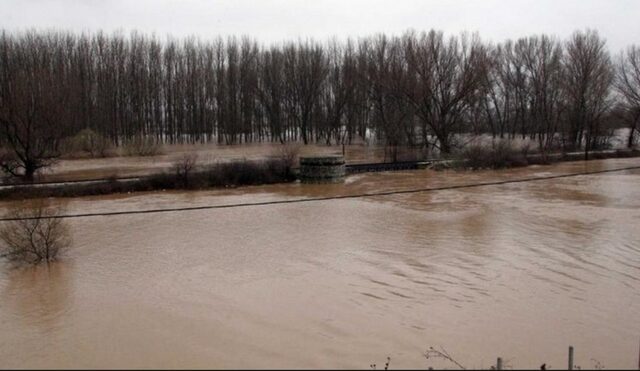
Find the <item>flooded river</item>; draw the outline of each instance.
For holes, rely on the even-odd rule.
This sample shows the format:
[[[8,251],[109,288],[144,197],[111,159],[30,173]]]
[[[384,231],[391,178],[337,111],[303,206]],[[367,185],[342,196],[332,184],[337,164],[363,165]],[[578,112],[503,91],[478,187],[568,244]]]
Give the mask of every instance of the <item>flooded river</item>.
[[[427,347],[443,347],[464,366],[489,368],[499,355],[512,367],[566,368],[567,346],[575,346],[576,364],[588,369],[598,362],[606,368],[637,368],[640,333],[640,170],[463,189],[303,203],[166,213],[69,219],[74,243],[56,264],[18,269],[0,264],[0,368],[26,367],[179,368],[368,368],[375,362],[380,370],[389,355],[392,368],[456,367],[453,364],[422,357]],[[156,193],[63,200],[69,213],[143,209],[252,202],[440,186],[598,170],[640,165],[639,159],[615,159],[496,171],[472,172],[413,171],[366,174],[349,177],[344,184],[316,185],[290,184],[217,191]]]

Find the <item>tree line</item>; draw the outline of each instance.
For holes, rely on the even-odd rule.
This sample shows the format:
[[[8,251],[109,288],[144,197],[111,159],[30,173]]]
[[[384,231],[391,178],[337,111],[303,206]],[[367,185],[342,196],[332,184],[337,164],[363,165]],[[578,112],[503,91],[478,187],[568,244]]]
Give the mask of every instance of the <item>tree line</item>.
[[[604,40],[595,30],[577,31],[565,41],[544,34],[496,43],[483,42],[477,34],[446,35],[441,31],[424,32],[407,31],[401,36],[378,35],[343,41],[298,40],[265,46],[248,37],[205,40],[194,38],[164,40],[140,34],[76,34],[68,32],[2,32],[0,39],[0,141],[11,154],[0,159],[4,171],[31,174],[59,152],[60,141],[88,128],[104,136],[118,146],[139,137],[151,137],[163,143],[215,142],[229,144],[261,141],[347,143],[372,134],[390,147],[408,146],[448,153],[460,145],[460,134],[488,133],[499,138],[533,138],[542,152],[553,148],[590,150],[602,145],[613,123],[631,128],[628,144],[632,146],[640,126],[640,47],[634,46],[612,58]]]

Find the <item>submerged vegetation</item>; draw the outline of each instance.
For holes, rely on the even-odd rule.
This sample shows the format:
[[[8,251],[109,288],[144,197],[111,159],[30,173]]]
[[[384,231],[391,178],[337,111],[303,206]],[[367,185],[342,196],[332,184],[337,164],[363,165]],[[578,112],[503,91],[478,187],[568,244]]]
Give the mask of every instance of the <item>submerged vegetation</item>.
[[[19,199],[41,197],[70,197],[161,190],[218,188],[291,182],[296,179],[290,167],[283,161],[279,159],[252,161],[247,160],[219,163],[198,168],[193,157],[187,156],[175,163],[172,171],[136,178],[119,179],[113,178],[98,182],[74,183],[37,187],[7,187],[0,190],[0,198],[11,199]]]
[[[544,165],[562,161],[571,161],[584,160],[584,154],[580,152],[565,153],[561,152],[548,153],[542,152],[531,152],[528,145],[520,146],[516,145],[512,142],[504,140],[494,142],[490,145],[474,144],[467,145],[460,151],[454,154],[451,161],[437,165],[435,170],[446,168],[453,168],[477,170],[484,169],[497,169],[517,167],[532,165]],[[590,153],[589,159],[626,158],[640,156],[640,150],[634,149],[619,149],[617,150],[608,150],[598,151]]]
[[[478,144],[471,144],[466,146],[456,155],[455,166],[473,169],[494,168],[492,169],[502,168],[524,166],[529,164],[528,154],[529,148],[527,145],[518,148],[510,141],[503,140],[492,143],[490,146]]]
[[[451,156],[451,161],[441,167],[449,167],[474,170],[485,169],[496,169],[549,164],[562,161],[573,161],[591,159],[640,157],[640,152],[637,148],[625,149],[607,149],[590,152],[587,159],[583,152],[563,152],[559,150],[550,152],[541,152],[535,149],[533,151],[528,143],[519,143],[509,140],[495,140],[488,144],[473,143],[465,146]]]
[[[16,263],[37,264],[43,262],[47,263],[56,259],[60,251],[68,247],[71,243],[70,233],[64,220],[56,217],[62,214],[63,209],[49,206],[43,201],[39,201],[26,207],[21,206],[10,209],[4,217],[12,220],[2,222],[0,226],[0,255]]]

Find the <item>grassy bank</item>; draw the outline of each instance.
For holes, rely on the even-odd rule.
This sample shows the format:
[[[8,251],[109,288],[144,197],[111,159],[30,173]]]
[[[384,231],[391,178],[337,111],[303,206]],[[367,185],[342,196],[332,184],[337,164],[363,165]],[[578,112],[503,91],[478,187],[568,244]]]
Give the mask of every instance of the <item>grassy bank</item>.
[[[120,180],[115,178],[100,182],[72,183],[42,186],[20,187],[0,189],[0,199],[17,199],[55,197],[72,197],[161,190],[220,188],[290,182],[296,179],[287,162],[279,159],[257,161],[240,161],[211,165],[204,168],[185,171],[185,169],[176,169],[172,172],[166,172],[134,179]]]
[[[491,146],[472,145],[455,154],[451,160],[447,162],[439,164],[435,169],[440,169],[451,168],[477,170],[484,169],[497,169],[528,166],[531,165],[550,164],[565,161],[576,161],[585,160],[585,156],[584,152],[559,153],[529,153],[528,148],[519,148],[514,146],[508,142],[498,142]],[[640,157],[640,150],[636,149],[620,149],[618,150],[609,150],[589,152],[587,159],[591,160],[613,158]]]
[[[138,178],[119,179],[115,178],[99,181],[11,187],[0,188],[0,200],[57,197],[74,197],[163,190],[192,190],[212,188],[219,188],[292,182],[297,179],[292,166],[294,162],[288,158],[274,159],[250,161],[246,160],[216,164],[198,168],[192,167],[186,162],[176,164],[172,172],[165,172]],[[433,163],[430,167],[435,170],[452,169],[472,170],[509,168],[540,164],[550,164],[563,161],[582,161],[585,157],[583,152],[545,154],[537,153],[530,154],[525,150],[506,144],[499,144],[491,146],[469,146],[453,156],[450,160]],[[640,149],[631,150],[612,150],[592,152],[588,155],[590,160],[616,158],[640,157]]]

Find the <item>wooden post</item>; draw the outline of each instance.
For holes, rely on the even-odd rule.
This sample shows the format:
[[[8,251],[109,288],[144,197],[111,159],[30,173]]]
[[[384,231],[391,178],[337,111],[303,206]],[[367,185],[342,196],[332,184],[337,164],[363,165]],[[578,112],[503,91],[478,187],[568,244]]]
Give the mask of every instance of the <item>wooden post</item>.
[[[568,370],[573,370],[574,368],[574,350],[573,346],[569,346],[568,365]]]
[[[496,369],[498,370],[502,370],[503,365],[502,358],[500,357],[497,358],[497,362]]]

